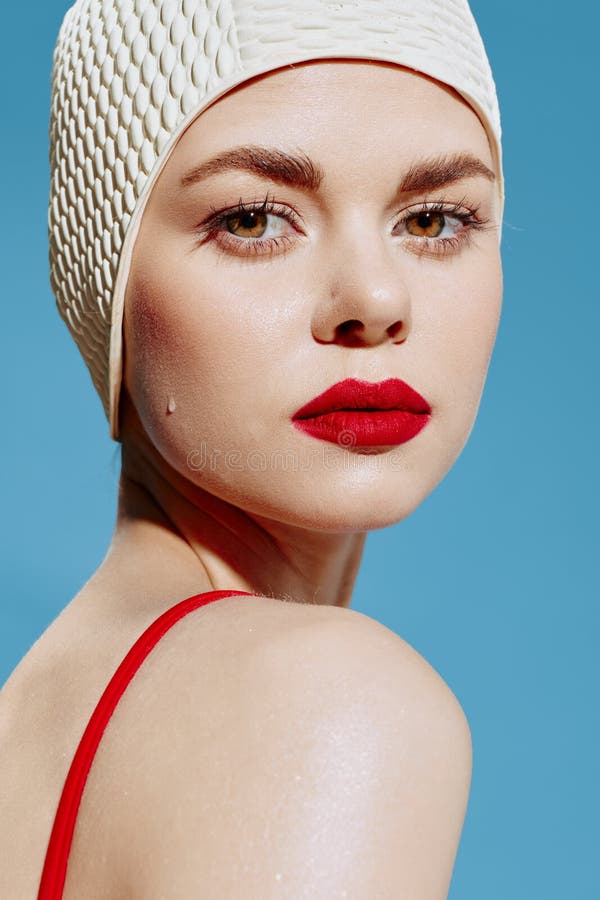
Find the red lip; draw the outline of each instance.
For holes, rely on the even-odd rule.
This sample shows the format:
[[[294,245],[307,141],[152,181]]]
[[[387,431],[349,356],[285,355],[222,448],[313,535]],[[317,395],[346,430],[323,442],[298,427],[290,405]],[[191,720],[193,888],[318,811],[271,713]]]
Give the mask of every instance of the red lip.
[[[309,402],[294,414],[293,419],[303,419],[339,410],[388,410],[395,409],[420,414],[429,414],[431,409],[427,401],[416,391],[400,379],[390,379],[377,383],[370,383],[350,378],[336,384]]]
[[[416,391],[400,379],[390,379],[377,383],[362,382],[356,379],[348,379],[334,385],[297,411],[292,417],[295,426],[315,437],[345,446],[379,446],[401,444],[415,436],[429,421],[431,410],[429,403]]]

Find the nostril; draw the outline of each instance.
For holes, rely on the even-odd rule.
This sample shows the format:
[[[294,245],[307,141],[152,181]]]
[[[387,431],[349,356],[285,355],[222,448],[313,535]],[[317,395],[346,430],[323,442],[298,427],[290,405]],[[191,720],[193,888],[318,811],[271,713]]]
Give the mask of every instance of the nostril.
[[[386,328],[388,334],[391,338],[395,338],[403,331],[404,327],[403,321],[399,320]],[[405,339],[405,336],[402,337]]]
[[[337,326],[336,330],[337,340],[347,346],[361,346],[365,343],[364,338],[357,333],[363,331],[365,326],[360,320],[348,320]]]
[[[337,329],[340,336],[345,334],[358,328],[359,329],[364,327],[363,323],[358,320],[347,320],[339,325]]]

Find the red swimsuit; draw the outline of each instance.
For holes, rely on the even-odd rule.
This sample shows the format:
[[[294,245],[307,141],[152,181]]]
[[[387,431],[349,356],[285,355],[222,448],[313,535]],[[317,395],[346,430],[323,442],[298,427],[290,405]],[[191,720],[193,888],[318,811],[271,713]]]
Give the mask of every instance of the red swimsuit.
[[[238,595],[253,596],[246,591],[222,590],[203,593],[179,602],[159,616],[143,633],[133,645],[113,675],[90,718],[75,754],[67,776],[57,810],[48,846],[38,894],[38,900],[61,900],[66,876],[68,859],[78,810],[86,780],[96,751],[105,728],[122,694],[144,660],[161,637],[181,618],[199,607],[225,597]]]

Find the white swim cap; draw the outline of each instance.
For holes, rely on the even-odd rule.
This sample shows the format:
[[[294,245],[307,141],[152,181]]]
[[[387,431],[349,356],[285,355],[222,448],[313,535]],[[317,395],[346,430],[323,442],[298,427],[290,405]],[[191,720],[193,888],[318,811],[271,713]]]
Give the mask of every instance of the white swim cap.
[[[412,68],[452,87],[472,106],[487,131],[497,176],[501,216],[504,198],[501,159],[501,130],[496,90],[483,44],[466,0],[207,0],[78,0],[66,13],[55,48],[52,81],[50,136],[51,182],[49,212],[50,277],[57,304],[87,364],[109,420],[112,438],[118,439],[118,406],[122,375],[122,325],[124,296],[133,247],[146,203],[156,179],[181,134],[198,114],[230,89],[249,78],[292,63],[322,58],[351,58],[387,61]]]

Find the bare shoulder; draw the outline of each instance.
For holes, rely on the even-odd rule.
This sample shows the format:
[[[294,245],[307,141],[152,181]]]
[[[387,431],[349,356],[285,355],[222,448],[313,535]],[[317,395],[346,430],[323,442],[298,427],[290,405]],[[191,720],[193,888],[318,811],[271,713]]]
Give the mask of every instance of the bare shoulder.
[[[144,665],[120,702],[90,774],[90,797],[103,797],[103,804],[83,804],[77,859],[84,860],[86,833],[97,842],[104,833],[104,854],[134,895],[147,898],[200,896],[252,900],[378,896],[382,900],[405,896],[420,900],[442,900],[447,893],[468,797],[471,765],[470,732],[460,706],[441,678],[417,652],[386,626],[356,611],[330,607],[311,607],[260,598],[230,598],[169,634],[150,665]],[[93,875],[81,871],[80,885]],[[75,860],[73,888],[79,878]]]

